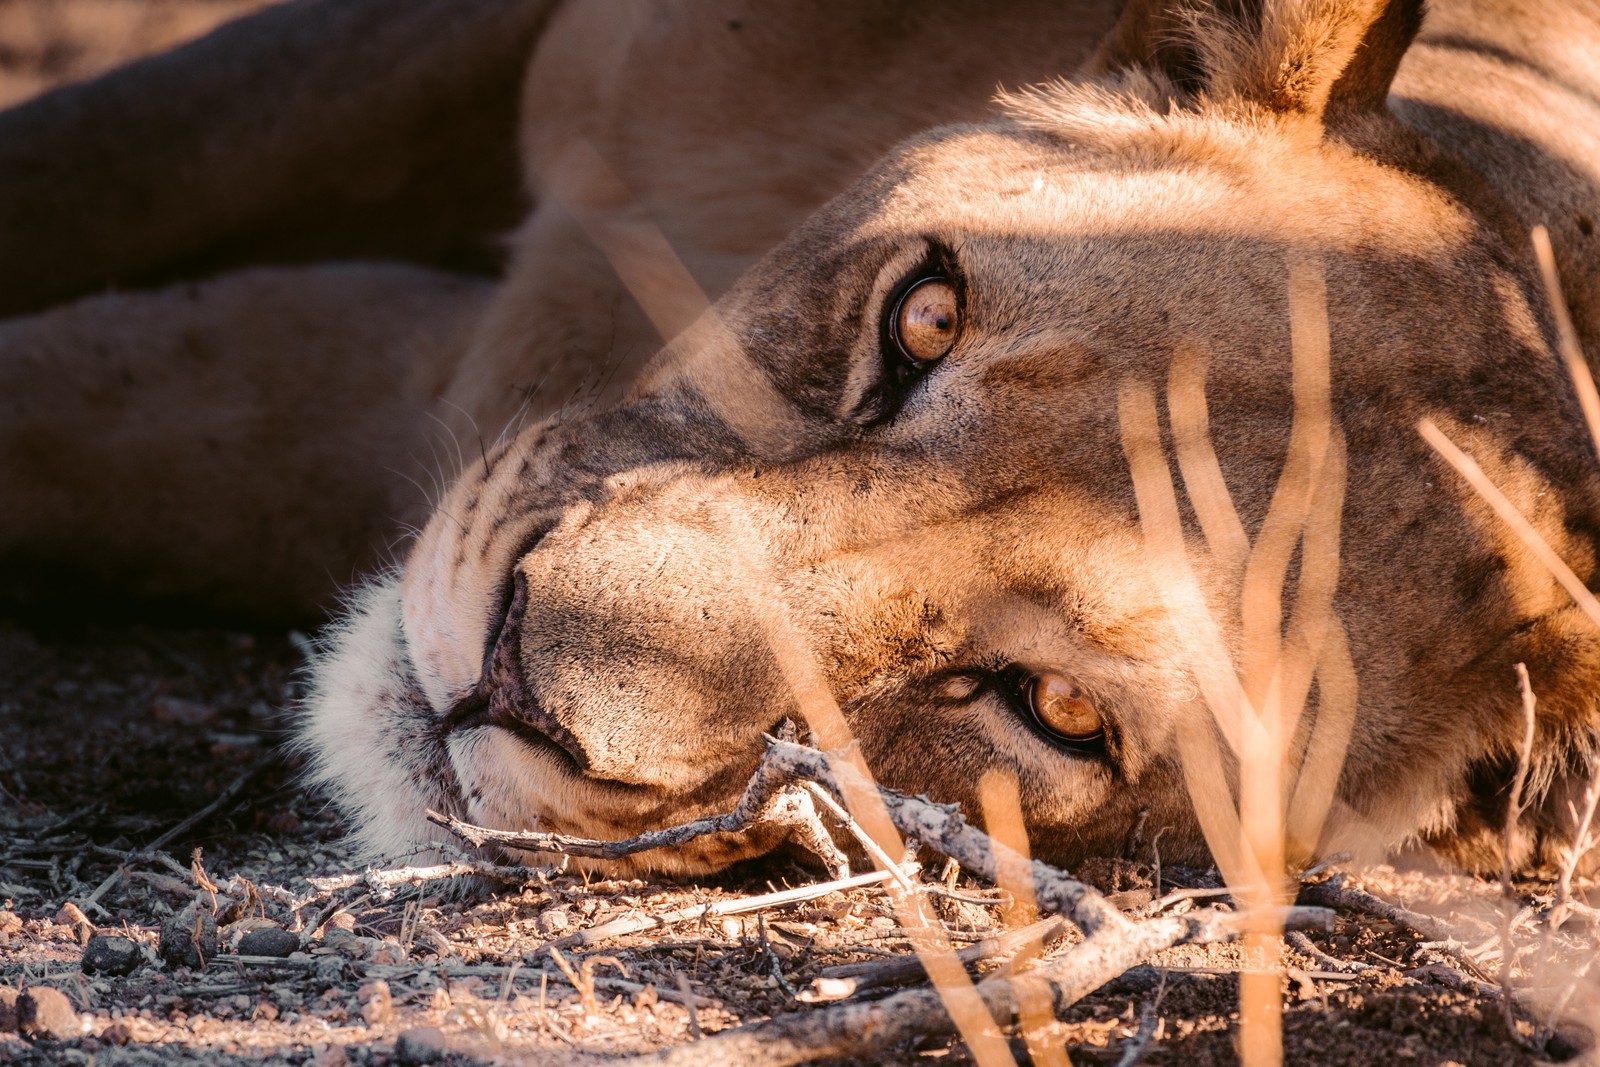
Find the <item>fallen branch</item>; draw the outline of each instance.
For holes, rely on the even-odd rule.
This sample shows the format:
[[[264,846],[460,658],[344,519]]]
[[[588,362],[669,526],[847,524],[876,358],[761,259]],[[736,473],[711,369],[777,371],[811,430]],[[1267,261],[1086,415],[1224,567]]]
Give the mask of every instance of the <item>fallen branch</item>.
[[[1085,934],[1085,940],[1060,957],[1025,974],[980,983],[975,990],[991,1018],[1009,1024],[1017,1018],[1021,1003],[1045,1004],[1056,1014],[1157,951],[1180,944],[1229,940],[1258,918],[1249,913],[1200,910],[1133,923],[1093,888],[1044,863],[1026,860],[967,823],[957,808],[879,788],[848,763],[807,747],[772,739],[739,805],[729,815],[702,819],[619,842],[597,842],[560,835],[486,830],[430,813],[430,817],[475,845],[492,844],[609,859],[686,842],[704,834],[747,828],[773,797],[796,782],[814,782],[837,796],[866,789],[877,792],[895,828],[992,882],[1000,865],[1027,866],[1040,908],[1067,918]],[[830,1056],[861,1059],[872,1057],[913,1038],[950,1033],[955,1026],[938,988],[906,992],[875,1003],[854,1002],[823,1010],[780,1017],[626,1062],[703,1067],[734,1063],[745,1067],[778,1067]],[[1275,908],[1273,918],[1287,929],[1332,929],[1333,913],[1325,908]],[[581,935],[551,943],[559,949]]]
[[[1446,922],[1382,899],[1365,891],[1345,886],[1341,875],[1321,882],[1303,885],[1298,898],[1302,903],[1358,913],[1381,919],[1408,930],[1455,953],[1465,951],[1467,946],[1456,937],[1457,931]]]
[[[714,917],[729,916],[804,902],[837,891],[871,885],[888,880],[903,872],[873,871],[860,875],[754,896],[715,901],[654,915],[644,914],[618,919],[554,939],[528,952],[524,958],[530,960],[542,952],[580,947],[608,939],[668,925]]]
[[[804,746],[769,738],[767,749],[738,804],[727,814],[707,817],[617,841],[604,841],[548,832],[496,830],[429,810],[426,817],[475,847],[491,844],[522,850],[612,860],[663,847],[677,847],[708,834],[738,832],[762,823],[773,800],[780,795],[804,796],[795,783],[812,781],[839,797],[853,790],[871,790],[879,794],[896,829],[990,881],[995,881],[998,860],[1018,865],[1030,872],[1040,909],[1065,916],[1089,937],[1102,928],[1127,929],[1133,924],[1096,890],[1043,862],[1025,860],[967,823],[957,807],[911,797],[877,786],[843,760],[832,761],[827,754]]]
[[[1379,970],[1377,966],[1360,961],[1340,959],[1325,952],[1313,943],[1303,932],[1287,932],[1284,939],[1288,946],[1311,959],[1327,971],[1348,976],[1366,973]]]
[[[921,981],[928,977],[919,957],[901,956],[885,960],[828,967],[821,970],[819,977],[824,980],[846,980],[851,984],[850,993]],[[1035,941],[1047,943],[1059,935],[1065,926],[1065,921],[1059,917],[1052,917],[985,939],[958,951],[955,956],[966,967],[981,961],[1009,956]]]
[[[853,1002],[812,1012],[792,1014],[715,1034],[703,1040],[639,1057],[596,1059],[599,1064],[653,1064],[662,1067],[783,1067],[829,1056],[868,1062],[913,1039],[948,1035],[955,1028],[936,989],[918,989],[874,1002]],[[1016,1021],[1020,1002],[1039,996],[1055,1015],[1153,953],[1172,946],[1231,939],[1243,929],[1245,914],[1212,911],[1126,924],[1127,929],[1105,930],[1025,975],[979,983],[976,990],[988,1012],[1002,1025]],[[1317,927],[1331,930],[1332,914],[1323,909],[1279,908],[1279,917],[1291,928]]]
[[[459,877],[477,877],[519,885],[541,880],[541,872],[536,868],[520,865],[502,865],[480,860],[463,859],[434,865],[385,869],[369,868],[364,871],[323,877],[311,876],[304,879],[313,887],[324,893],[359,887],[387,890],[404,885],[419,885],[426,882]]]
[[[734,810],[725,814],[707,817],[613,842],[550,832],[497,830],[472,824],[456,817],[428,809],[424,816],[476,848],[492,845],[531,852],[546,852],[575,857],[614,860],[659,848],[680,847],[700,837],[721,833],[737,833],[763,826],[781,826],[818,855],[832,872],[848,873],[848,864],[822,826],[809,795],[796,786],[797,778],[768,759],[762,759]],[[772,740],[774,746],[787,744]]]

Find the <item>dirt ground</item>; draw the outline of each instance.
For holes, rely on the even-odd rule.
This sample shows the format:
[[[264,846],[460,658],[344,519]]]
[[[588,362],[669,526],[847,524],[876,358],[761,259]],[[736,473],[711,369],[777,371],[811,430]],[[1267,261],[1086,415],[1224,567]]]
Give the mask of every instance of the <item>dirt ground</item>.
[[[343,853],[339,815],[295,782],[297,758],[284,744],[303,636],[130,625],[71,630],[0,622],[0,988],[56,987],[71,1001],[66,1023],[46,1035],[0,1032],[0,1063],[382,1064],[426,1059],[407,1030],[430,1027],[457,1058],[525,1055],[530,1063],[567,1062],[581,1052],[640,1052],[785,1012],[822,1010],[795,999],[832,967],[883,963],[910,950],[882,889],[861,888],[761,914],[699,921],[572,946],[575,933],[621,919],[817,881],[818,874],[781,858],[746,866],[713,883],[677,884],[553,874],[524,886],[476,886],[461,900],[438,882],[383,891],[361,882],[328,892],[306,878],[358,873]],[[1331,956],[1371,968],[1345,974],[1323,959],[1291,951],[1285,985],[1287,1062],[1309,1064],[1526,1065],[1573,1058],[1583,1038],[1571,1025],[1544,1032],[1540,1015],[1519,1010],[1511,1037],[1495,998],[1475,991],[1415,934],[1352,913],[1312,943]],[[1238,947],[1232,945],[1171,949],[1081,1002],[1045,1036],[1081,1064],[1118,1064],[1148,1009],[1159,1022],[1143,1063],[1199,1065],[1236,1062]],[[1387,896],[1459,914],[1494,894],[1485,884],[1382,870],[1366,877]],[[205,965],[163,963],[158,951],[163,922],[194,901],[222,927]],[[131,974],[85,974],[83,941],[93,933],[128,938],[138,946]],[[997,929],[1000,908],[947,902],[944,913],[959,945]],[[899,1049],[889,1063],[968,1062],[962,1047],[938,1038]],[[288,930],[285,958],[240,951],[239,939],[263,928]],[[152,854],[141,849],[243,780],[235,795]],[[1129,905],[1149,899],[1149,868],[1125,867],[1118,874]],[[538,949],[558,937],[573,974]],[[1197,872],[1168,871],[1164,884],[1205,881]],[[963,895],[993,896],[987,886],[962,882]],[[1486,927],[1463,919],[1474,938]]]
[[[877,972],[911,949],[882,888],[856,889],[750,915],[685,922],[583,942],[582,932],[613,922],[815,882],[820,875],[783,857],[744,866],[715,881],[685,884],[548,873],[521,885],[429,883],[384,887],[350,864],[337,811],[296,783],[298,756],[286,745],[305,635],[135,623],[70,626],[0,619],[0,1064],[368,1064],[508,1060],[558,1064],[589,1054],[650,1051],[786,1013],[827,1010],[803,1001],[814,980],[844,967]],[[1515,1065],[1596,1060],[1580,1016],[1552,1024],[1551,991],[1594,992],[1595,953],[1564,958],[1535,978],[1546,995],[1519,1002],[1508,1029],[1493,967],[1471,975],[1451,948],[1369,915],[1341,911],[1337,928],[1286,954],[1285,1061],[1296,1064]],[[1253,965],[1235,945],[1171,949],[1084,999],[1031,1042],[1067,1052],[1074,1064],[1234,1064],[1237,1060],[1239,972]],[[81,77],[201,31],[264,0],[0,0],[0,105],[65,79]],[[1359,877],[1373,891],[1451,921],[1484,961],[1495,930],[1496,887],[1468,879],[1384,868]],[[958,945],[979,940],[1002,922],[991,888],[963,880],[939,907]],[[931,1037],[900,1046],[885,1063],[969,1063],[959,1043]],[[1152,899],[1150,867],[1107,865],[1103,881],[1130,908]],[[1550,903],[1547,877],[1521,886],[1533,922]],[[1160,890],[1207,883],[1207,873],[1166,870]],[[1566,929],[1596,945],[1595,913],[1576,915]],[[13,1000],[25,990],[37,1015],[20,1030]],[[168,945],[201,953],[185,962],[162,959],[163,923]],[[888,986],[854,994],[870,1000],[896,991]],[[1021,1037],[1011,1043],[1019,1063],[1030,1057]],[[347,875],[338,888],[307,881]]]

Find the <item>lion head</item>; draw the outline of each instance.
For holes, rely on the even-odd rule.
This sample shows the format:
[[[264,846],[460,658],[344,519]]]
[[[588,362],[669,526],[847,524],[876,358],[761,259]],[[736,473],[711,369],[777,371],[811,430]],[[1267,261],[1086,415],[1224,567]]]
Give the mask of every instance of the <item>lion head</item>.
[[[880,783],[976,808],[985,773],[1013,775],[1036,854],[1060,862],[1118,850],[1140,819],[1165,829],[1163,855],[1197,861],[1207,853],[1180,739],[1223,732],[1201,675],[1250,656],[1249,592],[1305,587],[1323,559],[1328,613],[1287,748],[1290,779],[1324,781],[1330,794],[1306,844],[1471,839],[1521,726],[1513,663],[1529,665],[1550,769],[1593,739],[1600,644],[1557,585],[1431,453],[1414,428],[1427,416],[1464,444],[1584,579],[1593,575],[1597,483],[1517,219],[1474,169],[1386,109],[1390,81],[1420,18],[1416,4],[1271,4],[1257,17],[1193,13],[1162,23],[1135,9],[1104,48],[1092,76],[1007,96],[990,123],[936,129],[903,145],[791,235],[659,356],[619,407],[541,424],[490,452],[448,492],[400,570],[359,593],[316,668],[306,733],[318,769],[375,853],[410,852],[433,835],[421,812],[441,807],[482,823],[612,838],[731,807],[777,724],[798,717],[827,744],[853,737]],[[1204,612],[1183,614],[1151,555],[1151,500],[1138,464],[1166,478]],[[640,861],[683,872],[713,868],[774,844],[757,836],[717,839]],[[1320,452],[1299,450],[1308,389],[1321,398]],[[1321,473],[1296,505],[1286,471],[1313,453]],[[1252,551],[1293,529],[1275,573],[1260,574]],[[1274,598],[1267,630],[1292,644],[1295,622]],[[1306,385],[1304,353],[1321,345],[1325,388]],[[1217,765],[1230,783],[1252,772],[1235,754]]]

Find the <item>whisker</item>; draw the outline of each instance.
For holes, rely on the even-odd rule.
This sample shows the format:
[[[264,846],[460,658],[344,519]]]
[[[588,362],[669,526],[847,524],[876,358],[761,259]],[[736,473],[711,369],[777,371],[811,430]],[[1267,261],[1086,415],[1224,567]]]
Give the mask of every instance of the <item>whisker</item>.
[[[439,397],[440,401],[446,404],[466,417],[477,440],[486,478],[490,475],[490,468],[483,435],[475,417],[463,407],[446,397]],[[464,471],[464,464],[458,444],[457,451],[459,469]],[[443,425],[442,420],[433,417]]]

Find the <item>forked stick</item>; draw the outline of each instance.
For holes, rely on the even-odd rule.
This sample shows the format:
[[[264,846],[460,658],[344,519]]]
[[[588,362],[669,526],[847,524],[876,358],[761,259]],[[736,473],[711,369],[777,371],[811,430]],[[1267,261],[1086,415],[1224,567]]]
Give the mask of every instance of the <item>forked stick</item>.
[[[600,1064],[652,1064],[668,1067],[784,1067],[829,1056],[870,1063],[908,1040],[949,1035],[954,1027],[936,989],[919,989],[874,1002],[852,1002],[808,1013],[795,1013],[718,1033],[703,1040],[638,1057],[597,1060]],[[1231,939],[1243,931],[1243,914],[1214,911],[1126,924],[1126,930],[1105,929],[1068,952],[1026,974],[978,983],[976,990],[989,1014],[1003,1023],[1016,1020],[1022,1003],[1043,1002],[1055,1015],[1154,953],[1174,945]],[[1318,909],[1281,909],[1277,917],[1290,929],[1331,929],[1332,913]]]
[[[614,841],[584,838],[553,832],[497,830],[471,824],[454,816],[428,810],[425,817],[476,848],[489,844],[531,852],[546,852],[575,857],[614,860],[655,849],[681,846],[701,837],[719,833],[737,833],[760,827],[787,828],[801,843],[820,857],[835,878],[849,876],[848,861],[819,823],[810,795],[795,787],[796,779],[764,760],[758,766],[739,802],[732,811]]]
[[[1026,974],[978,984],[977,993],[991,1016],[1007,1023],[1017,1018],[1022,1004],[1044,1004],[1055,1014],[1157,951],[1181,943],[1205,943],[1237,937],[1250,917],[1245,913],[1202,911],[1133,923],[1093,888],[1044,863],[1025,860],[968,823],[956,807],[895,793],[866,780],[849,762],[800,745],[772,739],[743,797],[730,815],[701,819],[620,842],[602,842],[553,834],[488,830],[443,816],[429,816],[473,844],[494,843],[521,849],[558,852],[570,847],[579,855],[607,859],[686,842],[702,835],[750,827],[771,798],[795,782],[814,782],[836,795],[854,789],[872,789],[880,795],[891,822],[902,833],[951,858],[979,876],[993,881],[1000,867],[1025,864],[1032,876],[1039,908],[1067,917],[1087,938],[1063,956]],[[641,1058],[606,1062],[712,1065],[785,1065],[828,1056],[869,1057],[914,1037],[949,1033],[954,1025],[938,989],[922,989],[872,1003],[849,1003],[816,1012],[784,1016]],[[1274,919],[1292,929],[1331,929],[1332,911],[1320,908],[1280,908]]]

